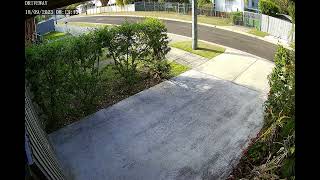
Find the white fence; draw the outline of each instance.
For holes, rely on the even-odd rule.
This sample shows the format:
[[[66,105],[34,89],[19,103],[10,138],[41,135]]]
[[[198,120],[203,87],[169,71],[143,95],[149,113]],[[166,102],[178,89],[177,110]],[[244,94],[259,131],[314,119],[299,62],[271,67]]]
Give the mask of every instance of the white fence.
[[[276,37],[280,38],[289,42],[294,40],[295,38],[295,32],[294,34],[295,25],[287,21],[283,20],[277,18],[262,14],[261,19],[261,31],[266,32],[271,35]]]
[[[135,11],[135,5],[133,4],[127,4],[129,5],[119,6],[109,6],[99,7],[91,9],[89,9],[87,10],[87,14],[95,14],[107,12],[131,12]]]
[[[69,33],[75,36],[77,36],[90,31],[95,29],[97,28],[91,27],[83,27],[68,25],[61,25],[57,24],[56,26],[55,24],[55,31]]]

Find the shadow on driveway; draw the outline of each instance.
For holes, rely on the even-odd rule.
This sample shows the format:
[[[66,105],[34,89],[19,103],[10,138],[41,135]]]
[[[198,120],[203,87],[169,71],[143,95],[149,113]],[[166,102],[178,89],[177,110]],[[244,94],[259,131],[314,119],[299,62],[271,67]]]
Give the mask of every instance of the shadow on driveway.
[[[241,155],[242,151],[248,144],[248,140],[256,135],[262,126],[263,116],[262,100],[259,92],[196,71],[190,70],[177,77],[164,82],[128,98],[108,108],[104,109],[77,122],[50,134],[49,137],[60,161],[67,174],[77,180],[84,180],[93,179],[97,180],[118,179],[142,180],[163,179],[225,179],[229,174]]]

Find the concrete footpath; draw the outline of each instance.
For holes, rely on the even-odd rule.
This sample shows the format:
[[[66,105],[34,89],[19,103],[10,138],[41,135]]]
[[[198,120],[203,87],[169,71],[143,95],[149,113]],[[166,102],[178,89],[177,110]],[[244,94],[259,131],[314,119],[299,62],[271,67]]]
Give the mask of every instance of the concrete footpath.
[[[212,59],[207,59],[202,57],[176,48],[172,48],[171,52],[167,56],[168,59],[172,59],[180,63],[188,66],[195,69],[194,70],[214,76],[252,89],[264,93],[269,91],[267,75],[271,73],[274,66],[274,63],[265,59],[255,56],[251,54],[228,47],[205,41],[202,41],[206,43],[224,47],[226,49],[224,53],[217,56]],[[172,42],[183,41],[187,41],[192,38],[184,36],[168,33],[169,37]]]
[[[83,180],[112,180],[116,179],[127,180],[193,180],[226,179],[241,156],[242,151],[248,146],[250,139],[256,136],[263,124],[263,104],[266,93],[266,75],[271,71],[272,63],[252,55],[228,48],[226,52],[212,59],[201,59],[204,61],[196,65],[198,58],[191,58],[184,53],[173,50],[171,55],[183,59],[190,58],[186,61],[192,69],[176,77],[141,92],[121,101],[110,107],[101,110],[77,122],[49,134],[49,138],[66,175],[68,179]],[[169,34],[170,38],[174,41],[189,40],[184,37]]]

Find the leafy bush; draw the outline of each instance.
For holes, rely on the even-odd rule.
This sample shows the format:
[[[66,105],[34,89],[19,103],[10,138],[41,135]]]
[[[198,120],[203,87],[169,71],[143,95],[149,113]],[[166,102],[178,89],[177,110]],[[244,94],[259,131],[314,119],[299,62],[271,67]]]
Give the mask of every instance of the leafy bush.
[[[260,0],[258,6],[258,7],[261,12],[262,13],[267,15],[274,16],[278,13],[279,13],[279,7],[273,2],[269,0]]]
[[[34,92],[36,101],[48,117],[46,124],[47,124],[47,129],[51,130],[60,125],[57,121],[66,117],[67,115],[76,111],[85,111],[91,108],[94,104],[95,99],[99,96],[99,89],[101,89],[100,79],[97,65],[101,51],[97,45],[92,34],[89,34],[78,37],[69,37],[62,40],[31,46],[26,48],[26,77],[29,81],[31,85],[31,90]]]
[[[295,3],[294,2],[290,2],[288,8],[288,13],[292,18],[292,22],[295,23]]]
[[[241,12],[232,12],[231,15],[231,17],[233,24],[240,25],[242,24],[243,18],[243,13]]]
[[[167,74],[170,70],[170,66],[169,65],[166,61],[165,59],[165,55],[170,51],[170,47],[168,46],[169,42],[169,39],[167,35],[167,30],[164,24],[159,20],[152,18],[147,18],[143,23],[142,25],[144,37],[148,40],[146,45],[148,51],[151,56],[144,61],[144,65],[149,68],[149,73],[153,75],[161,78],[167,75]]]
[[[269,76],[269,83],[270,89],[268,99],[265,103],[266,107],[266,112],[267,125],[276,121],[276,115],[282,114],[283,115],[287,115],[294,119],[295,105],[295,56],[294,51],[288,50],[281,46],[277,50],[275,57],[275,67],[272,72]]]
[[[108,49],[108,55],[112,57],[120,75],[126,79],[128,83],[133,83],[136,78],[136,70],[139,63],[146,67],[149,73],[154,76],[163,77],[170,69],[165,60],[165,56],[169,51],[170,49],[168,45],[169,41],[168,37],[166,33],[167,30],[164,24],[159,20],[151,18],[148,18],[141,23],[125,23],[117,27],[105,28],[97,31],[98,42],[104,47]]]
[[[265,123],[260,135],[255,143],[249,148],[247,156],[242,158],[242,164],[239,164],[238,167],[251,167],[245,170],[246,172],[242,171],[238,176],[238,178],[244,177],[248,179],[295,179],[295,96],[295,55],[293,50],[288,50],[281,46],[279,46],[275,55],[275,67],[270,75],[268,76],[270,88],[267,101],[265,103]],[[249,159],[249,162],[244,160]]]
[[[124,6],[124,1],[122,0],[116,0],[116,5],[120,6]]]
[[[208,5],[211,5],[212,8],[212,2],[209,0],[199,0],[197,1],[198,5],[197,3],[198,7],[204,7],[204,6],[208,7]]]
[[[120,76],[125,79],[127,84],[132,85],[137,79],[137,65],[145,67],[147,74],[161,78],[166,77],[170,70],[170,66],[166,61],[165,56],[170,49],[168,46],[169,41],[164,24],[160,21],[155,19],[147,19],[143,22],[139,23],[125,23],[120,26],[106,27],[98,29],[87,34],[76,37],[68,37],[55,41],[26,47],[25,58],[26,56],[26,77],[31,85],[31,90],[35,95],[35,100],[40,106],[48,117],[47,124],[47,129],[52,130],[63,124],[57,120],[69,117],[83,117],[87,113],[94,109],[99,99],[103,95],[104,83],[102,73],[99,69],[100,57],[112,57],[114,61],[114,67]]]

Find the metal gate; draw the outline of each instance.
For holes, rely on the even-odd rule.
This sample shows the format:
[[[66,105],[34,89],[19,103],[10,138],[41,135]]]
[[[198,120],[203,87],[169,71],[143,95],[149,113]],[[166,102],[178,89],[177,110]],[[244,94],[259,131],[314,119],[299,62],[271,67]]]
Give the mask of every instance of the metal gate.
[[[249,27],[253,27],[257,29],[257,30],[261,30],[261,14],[245,11],[243,13],[243,25]]]

